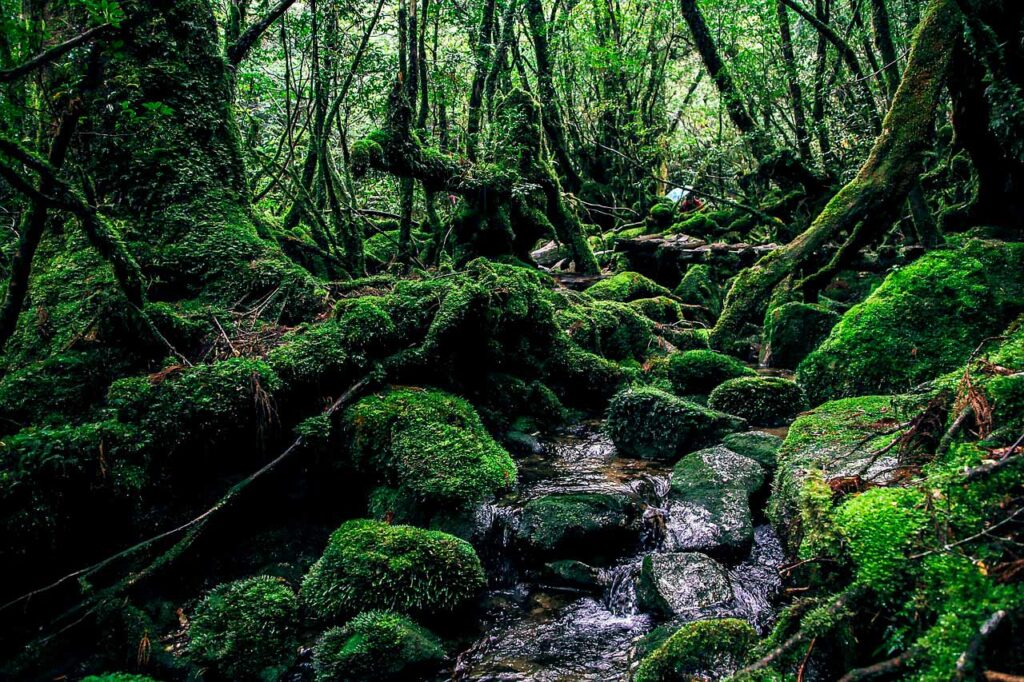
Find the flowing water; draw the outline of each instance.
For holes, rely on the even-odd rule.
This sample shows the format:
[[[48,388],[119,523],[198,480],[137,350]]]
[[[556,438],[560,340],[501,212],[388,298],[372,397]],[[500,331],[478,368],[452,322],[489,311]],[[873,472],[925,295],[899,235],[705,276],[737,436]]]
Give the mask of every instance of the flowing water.
[[[598,571],[595,591],[554,586],[538,571],[527,569],[513,542],[522,506],[531,499],[555,493],[584,492],[628,494],[645,510],[644,519],[665,518],[670,527],[686,521],[671,518],[672,509],[666,504],[672,468],[653,462],[617,457],[614,446],[600,431],[600,423],[588,422],[541,442],[535,454],[520,461],[520,484],[515,496],[479,510],[477,538],[493,586],[487,596],[480,637],[459,656],[451,679],[487,682],[542,681],[627,680],[636,663],[635,643],[662,622],[638,608],[637,583],[644,556],[662,551],[666,543],[654,524],[644,524],[638,533],[636,548]],[[783,561],[782,547],[768,525],[757,526],[750,556],[727,568],[733,591],[733,599],[708,609],[694,609],[672,624],[710,617],[742,617],[763,634],[770,626],[774,615],[773,602],[780,585],[778,570]]]

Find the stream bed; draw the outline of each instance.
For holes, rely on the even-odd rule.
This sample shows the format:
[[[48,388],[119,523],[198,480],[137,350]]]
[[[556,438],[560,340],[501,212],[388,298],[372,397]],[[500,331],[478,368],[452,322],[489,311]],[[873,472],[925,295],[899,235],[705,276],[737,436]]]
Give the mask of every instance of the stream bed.
[[[449,679],[494,682],[535,680],[540,681],[627,680],[637,663],[636,642],[663,623],[675,625],[710,617],[743,617],[762,635],[770,628],[774,617],[773,603],[781,585],[778,570],[784,561],[781,545],[768,524],[755,525],[751,553],[721,564],[731,588],[729,596],[711,605],[688,607],[670,617],[644,611],[637,593],[643,559],[674,551],[673,537],[687,531],[688,518],[675,509],[668,498],[672,468],[656,462],[619,457],[597,421],[584,423],[539,441],[533,455],[519,459],[520,482],[516,493],[478,512],[475,544],[479,547],[491,581],[479,638],[459,656]],[[517,541],[525,509],[533,499],[578,493],[627,497],[640,512],[630,548],[616,552],[589,573],[590,584],[576,586],[552,575]],[[683,600],[691,586],[684,582],[674,586]]]

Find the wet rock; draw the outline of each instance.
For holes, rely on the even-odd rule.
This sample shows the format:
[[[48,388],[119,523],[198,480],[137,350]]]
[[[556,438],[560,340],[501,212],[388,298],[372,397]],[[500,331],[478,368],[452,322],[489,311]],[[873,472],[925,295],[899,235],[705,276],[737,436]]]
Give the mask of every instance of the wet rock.
[[[602,587],[599,569],[577,560],[560,560],[545,564],[543,574],[544,579],[557,585],[592,591],[600,591]]]
[[[656,554],[645,557],[641,568],[638,587],[638,598],[641,608],[669,617],[682,616],[723,604],[732,598],[732,588],[727,572],[718,562],[703,554],[697,553],[682,552],[678,553]]]
[[[745,428],[745,421],[738,417],[713,410],[657,389],[644,387],[627,389],[614,397],[610,404],[606,428],[620,453],[626,456],[672,461],[687,453],[718,441],[727,434]]]
[[[765,469],[755,461],[720,445],[687,455],[676,466],[673,472],[669,498],[669,517],[667,523],[668,546],[675,550],[688,551],[697,550],[719,555],[738,556],[746,552],[753,540],[753,518],[750,502],[751,496],[762,488],[766,480]]]
[[[565,493],[545,496],[528,502],[523,508],[516,537],[526,549],[544,557],[600,561],[610,559],[637,541],[640,528],[639,511],[632,499],[625,495],[598,493]]]
[[[655,650],[644,658],[634,678],[637,682],[672,682],[691,679],[722,679],[734,673],[751,659],[751,652],[757,641],[757,637],[751,626],[741,620],[731,618],[699,621],[685,624]]]
[[[723,439],[722,444],[729,449],[736,453],[754,460],[767,470],[772,472],[775,468],[777,454],[783,442],[783,438],[761,431],[751,431],[747,432],[730,434]]]

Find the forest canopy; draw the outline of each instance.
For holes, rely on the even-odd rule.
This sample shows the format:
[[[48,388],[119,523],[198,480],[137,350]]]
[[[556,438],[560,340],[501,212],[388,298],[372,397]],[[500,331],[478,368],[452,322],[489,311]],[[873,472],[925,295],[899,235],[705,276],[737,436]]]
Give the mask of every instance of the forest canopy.
[[[1024,680],[1024,96],[1024,4],[1013,0],[0,0],[0,560],[0,678],[138,682],[185,680],[690,680]]]

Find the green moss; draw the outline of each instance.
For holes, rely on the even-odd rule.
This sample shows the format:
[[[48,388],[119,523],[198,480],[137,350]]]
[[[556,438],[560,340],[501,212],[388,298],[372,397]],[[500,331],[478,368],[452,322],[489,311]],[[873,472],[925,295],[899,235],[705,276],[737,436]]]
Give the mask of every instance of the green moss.
[[[359,615],[342,627],[330,628],[320,638],[313,650],[313,665],[317,682],[361,682],[368,680],[396,681],[417,678],[437,667],[444,658],[444,651],[439,640],[427,630],[404,616],[384,611],[369,611]]]
[[[527,502],[523,508],[517,535],[530,549],[544,555],[588,559],[613,554],[634,539],[637,510],[627,496],[597,493],[570,493],[544,496]]]
[[[762,350],[762,362],[767,366],[795,369],[799,362],[817,347],[839,320],[840,316],[822,306],[796,302],[789,302],[770,310],[766,316],[764,328],[764,344]]]
[[[886,435],[904,414],[899,401],[890,396],[869,396],[835,401],[824,404],[799,417],[794,421],[778,454],[778,468],[769,507],[769,515],[776,527],[788,534],[792,547],[799,547],[802,532],[798,518],[809,475],[824,470],[827,477],[855,474],[863,465],[871,452],[888,444],[894,436]],[[879,435],[863,446],[857,447],[867,436]],[[808,519],[811,526],[817,526],[821,518]]]
[[[734,672],[748,662],[751,649],[757,638],[752,628],[743,621],[735,619],[697,621],[684,625],[664,643],[642,661],[634,679],[638,682],[673,682],[677,680],[703,678],[708,675],[722,676]]]
[[[759,431],[729,434],[723,439],[722,444],[736,453],[752,459],[762,465],[766,470],[771,471],[775,468],[777,454],[783,442],[782,438],[774,435]]]
[[[68,542],[83,537],[91,537],[97,527],[107,528],[106,535],[126,542],[138,504],[138,496],[148,483],[146,448],[149,442],[146,434],[135,427],[109,420],[74,425],[29,427],[0,440],[0,520],[5,541],[7,570],[18,576],[23,569],[31,571],[32,561],[50,561]]]
[[[241,450],[241,443],[254,443],[258,438],[259,430],[269,425],[273,418],[272,396],[281,388],[280,378],[266,362],[244,358],[233,358],[206,365],[199,365],[189,368],[175,367],[153,377],[132,377],[116,381],[109,390],[108,401],[123,422],[136,422],[166,452],[181,451],[188,445],[190,458],[211,451],[229,441]]]
[[[339,622],[362,611],[377,609],[392,609],[404,613],[434,616],[453,612],[467,605],[487,583],[480,562],[470,544],[444,533],[367,520],[353,520],[345,523],[333,533],[322,557],[313,565],[303,581],[300,596],[304,608],[316,620]]]
[[[712,276],[710,267],[705,264],[693,264],[687,268],[686,272],[674,292],[676,296],[686,303],[693,305],[701,305],[705,310],[704,321],[710,323],[721,313],[722,297],[721,288]]]
[[[433,389],[401,388],[363,399],[344,412],[344,427],[351,442],[351,455],[357,467],[376,476],[431,511],[446,508],[462,509],[512,487],[516,480],[516,467],[510,456],[488,433],[470,404],[464,400]]]
[[[752,424],[767,426],[778,426],[789,422],[804,408],[805,402],[801,388],[795,382],[775,377],[740,377],[725,381],[713,390],[709,397],[708,406],[713,409],[742,417]]]
[[[126,673],[107,673],[100,675],[90,675],[82,679],[81,682],[157,682],[154,678],[145,675]]]
[[[676,205],[669,201],[662,201],[653,205],[649,210],[647,220],[654,227],[663,229],[669,227],[672,223],[675,215]]]
[[[914,573],[907,564],[908,551],[925,527],[928,519],[925,509],[925,497],[921,492],[909,489],[889,488],[877,488],[856,496],[840,505],[835,513],[835,524],[855,565],[856,580],[871,587],[884,603],[896,597],[906,586],[906,573]]]
[[[577,344],[590,351],[613,360],[640,359],[645,358],[653,339],[651,321],[632,305],[611,301],[598,301],[593,303],[577,305],[557,311],[555,315],[556,322]]]
[[[669,297],[662,296],[650,298],[637,299],[628,304],[643,315],[656,322],[670,324],[683,320],[683,313],[679,303]]]
[[[598,300],[610,300],[624,303],[638,299],[669,295],[669,290],[637,272],[623,272],[597,282],[587,289],[586,293]]]
[[[681,395],[708,394],[717,386],[728,379],[747,376],[755,376],[756,372],[730,356],[708,350],[694,350],[672,355],[669,360],[669,377],[676,393]]]
[[[1013,274],[1024,270],[1024,245],[970,240],[961,249],[931,252],[910,265],[893,273],[867,300],[848,311],[819,348],[800,363],[797,376],[812,405],[841,396],[902,391],[962,365],[981,340],[998,333],[1024,308],[1024,284]]]
[[[628,456],[673,461],[684,454],[715,442],[728,433],[742,429],[744,423],[742,419],[706,408],[655,388],[631,388],[616,395],[609,405],[606,429],[621,454]]]
[[[264,576],[257,576],[222,585],[213,589],[197,607],[191,620],[189,654],[198,663],[211,665],[228,678],[272,681],[280,679],[286,670],[294,662],[297,652],[296,622],[297,618],[297,602],[294,593],[281,579]]]

